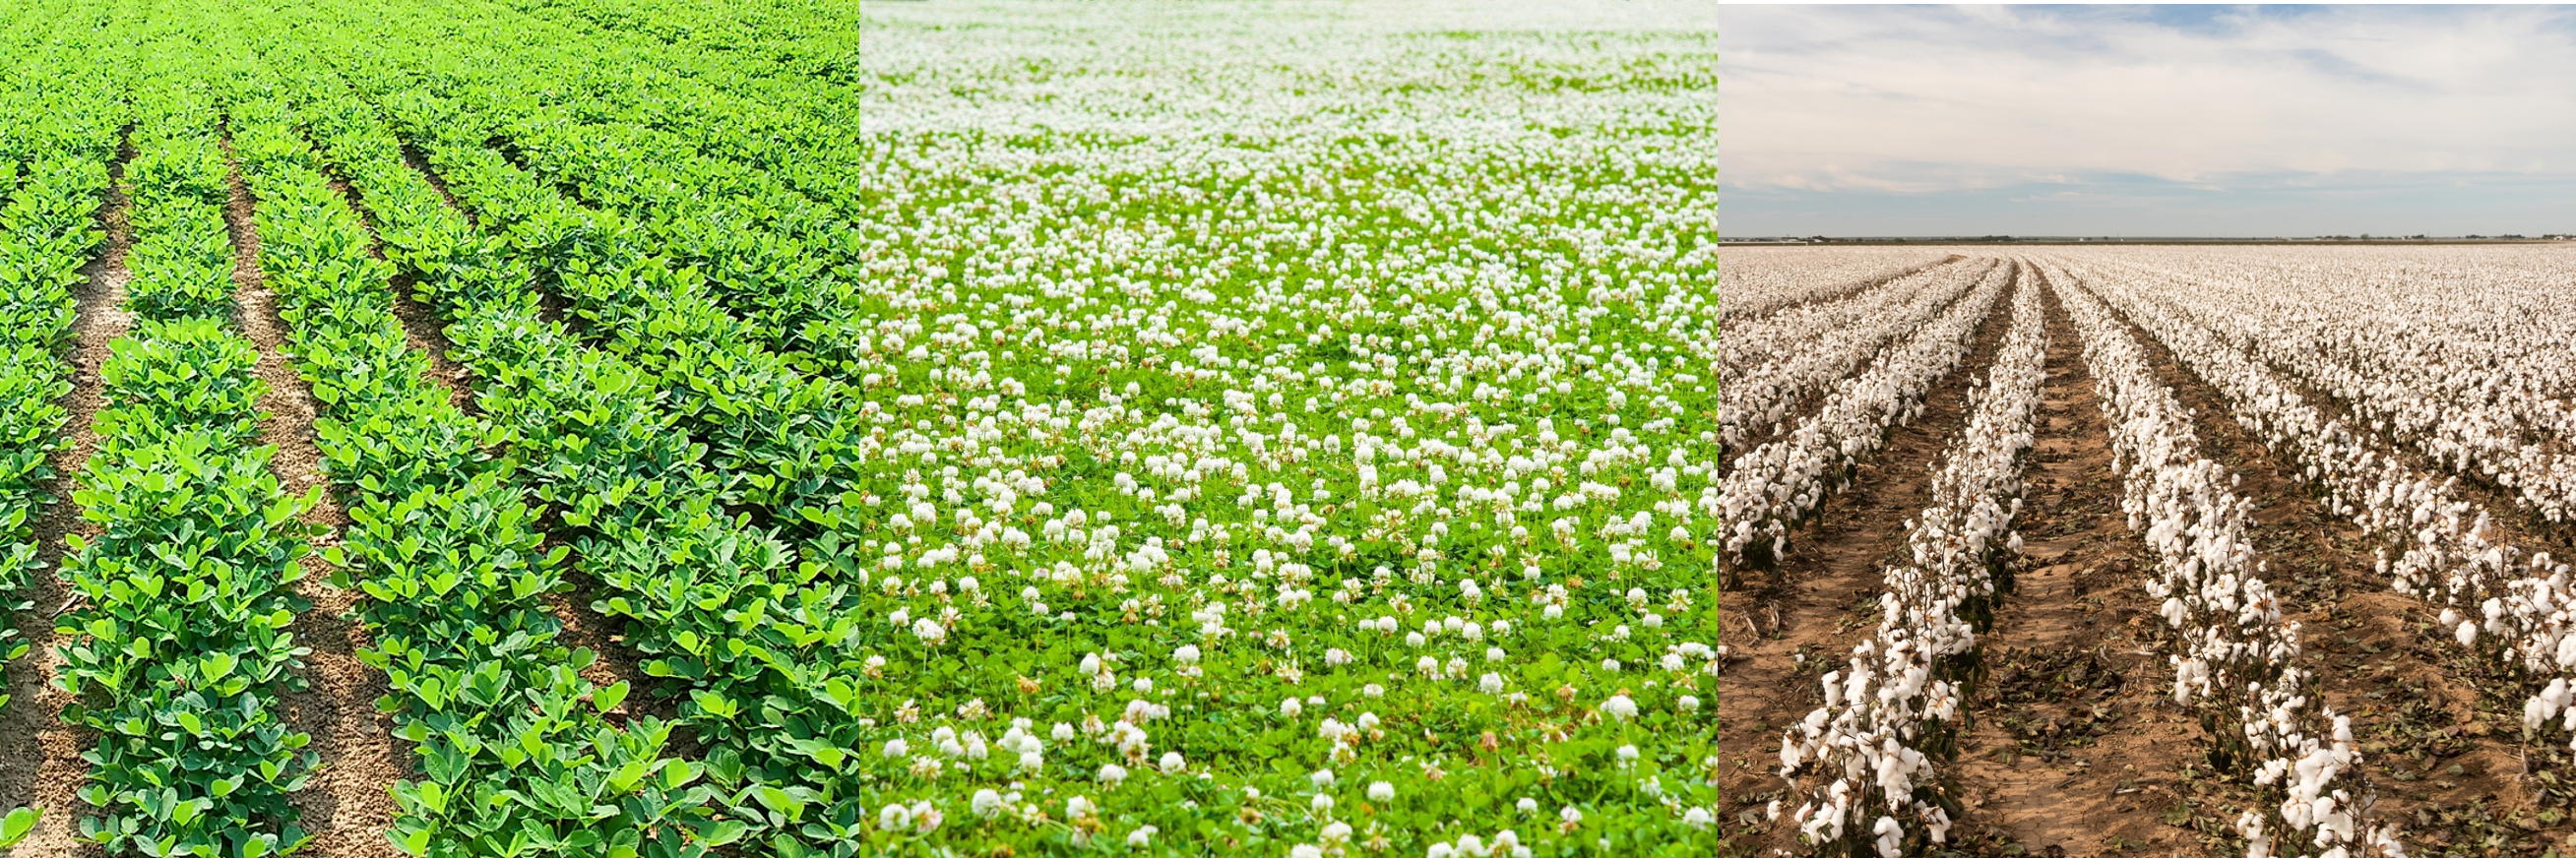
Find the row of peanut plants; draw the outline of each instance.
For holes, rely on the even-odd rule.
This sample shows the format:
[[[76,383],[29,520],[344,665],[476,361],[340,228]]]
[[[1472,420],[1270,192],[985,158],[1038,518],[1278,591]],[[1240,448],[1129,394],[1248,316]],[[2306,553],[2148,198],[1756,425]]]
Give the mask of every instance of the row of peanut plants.
[[[343,584],[364,594],[357,613],[373,642],[360,658],[385,673],[395,694],[396,733],[416,746],[419,776],[393,786],[402,813],[387,836],[408,854],[436,856],[546,854],[697,856],[743,835],[744,824],[710,818],[701,767],[670,755],[671,724],[647,716],[611,723],[632,689],[624,682],[598,688],[579,674],[598,654],[566,648],[545,597],[564,590],[565,548],[546,549],[505,429],[459,409],[429,376],[429,358],[409,344],[393,307],[392,265],[370,255],[372,239],[274,93],[255,80],[230,108],[236,156],[256,197],[263,270],[277,296],[297,369],[321,408],[314,426],[330,482],[351,518],[340,545],[328,552]]]

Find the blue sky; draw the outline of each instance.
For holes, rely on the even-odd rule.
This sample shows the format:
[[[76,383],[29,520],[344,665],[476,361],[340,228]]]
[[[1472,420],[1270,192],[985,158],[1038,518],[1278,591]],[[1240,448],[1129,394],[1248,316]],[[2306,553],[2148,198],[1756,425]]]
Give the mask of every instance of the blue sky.
[[[1725,5],[1720,17],[1722,227],[1727,235],[2269,235],[2576,233],[2576,6],[1789,6]]]

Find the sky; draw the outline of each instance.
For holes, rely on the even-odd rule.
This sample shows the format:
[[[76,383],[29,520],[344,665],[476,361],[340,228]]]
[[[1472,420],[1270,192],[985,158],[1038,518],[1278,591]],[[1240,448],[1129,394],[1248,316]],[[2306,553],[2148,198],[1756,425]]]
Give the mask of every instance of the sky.
[[[1725,236],[1941,236],[1964,235],[2186,236],[2431,235],[2576,233],[2576,6],[1728,6],[1719,11],[1721,214]]]

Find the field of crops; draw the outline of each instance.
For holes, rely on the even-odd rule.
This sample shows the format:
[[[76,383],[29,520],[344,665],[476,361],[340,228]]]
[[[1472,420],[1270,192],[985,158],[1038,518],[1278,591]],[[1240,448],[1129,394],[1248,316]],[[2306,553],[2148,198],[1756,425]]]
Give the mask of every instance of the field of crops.
[[[2576,599],[2566,562],[2576,543],[2576,247],[2490,247],[1749,248],[1726,251],[1721,465],[1711,472],[1723,534],[1725,675],[1718,699],[1724,827],[1733,850],[1820,848],[1837,854],[2560,855],[2575,851]]]
[[[1708,854],[1721,845],[1718,675],[1720,375],[1733,370],[1716,291],[1714,27],[1643,6],[1589,24],[1433,5],[705,2],[641,0],[82,4],[37,0],[0,9],[0,503],[9,683],[0,728],[0,831],[19,856],[579,856]]]

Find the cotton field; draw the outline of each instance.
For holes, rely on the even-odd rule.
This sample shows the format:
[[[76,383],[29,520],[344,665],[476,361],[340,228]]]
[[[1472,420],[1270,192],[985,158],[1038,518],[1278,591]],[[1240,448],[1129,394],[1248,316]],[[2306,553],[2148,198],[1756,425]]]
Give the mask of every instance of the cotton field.
[[[2027,849],[2332,856],[2457,854],[2462,847],[2543,852],[2567,839],[2576,730],[2567,504],[2576,496],[2566,302],[2576,288],[2576,251],[2557,245],[2437,247],[1729,248],[1751,310],[1728,313],[1725,461],[1713,471],[1730,664],[1719,699],[1730,839],[1738,847],[1902,855]]]

